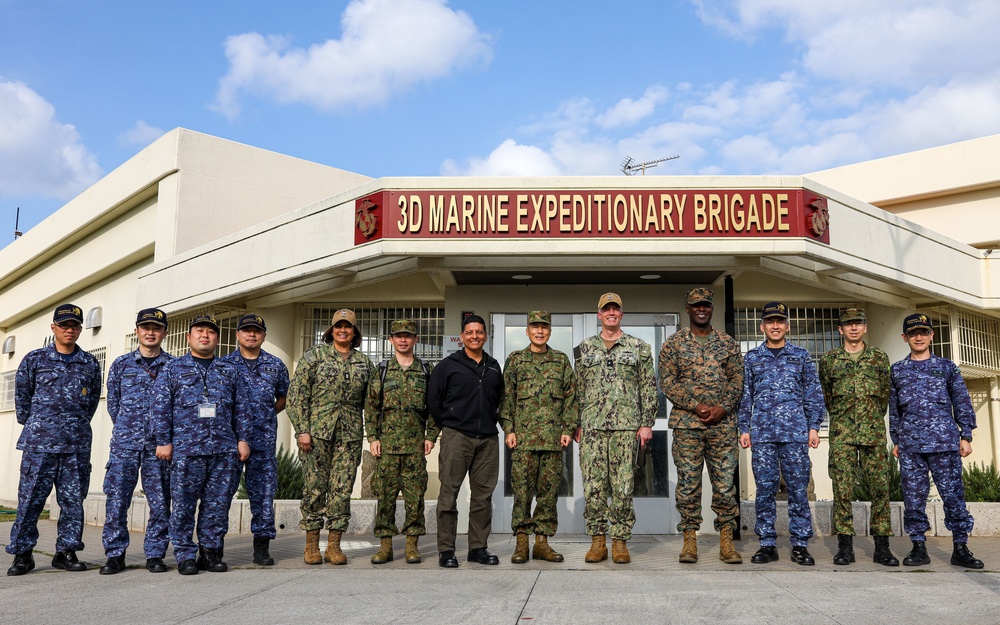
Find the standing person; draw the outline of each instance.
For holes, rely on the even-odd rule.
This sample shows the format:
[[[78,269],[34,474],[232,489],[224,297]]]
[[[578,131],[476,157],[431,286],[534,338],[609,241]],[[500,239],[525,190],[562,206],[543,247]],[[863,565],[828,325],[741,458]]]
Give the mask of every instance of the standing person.
[[[266,337],[266,324],[261,316],[254,314],[240,316],[236,334],[238,349],[222,359],[234,365],[241,376],[248,394],[248,404],[242,408],[247,414],[250,425],[248,443],[252,452],[239,472],[245,471],[246,489],[252,514],[251,529],[253,536],[253,562],[258,565],[270,566],[275,563],[269,552],[270,541],[276,537],[276,533],[273,503],[278,484],[276,452],[277,428],[277,414],[284,409],[290,381],[287,368],[279,358],[261,349]],[[239,477],[233,484],[234,491],[239,488]]]
[[[789,329],[787,308],[783,303],[771,302],[762,308],[760,329],[765,335],[765,342],[747,353],[744,362],[744,387],[738,415],[740,444],[744,449],[753,446],[752,465],[756,486],[756,533],[760,540],[760,548],[750,560],[757,564],[777,561],[775,521],[777,494],[780,478],[784,477],[788,490],[788,510],[793,562],[802,565],[814,565],[815,561],[806,547],[813,531],[807,492],[811,468],[808,450],[819,446],[819,431],[824,415],[822,390],[815,367],[807,350],[785,341]]]
[[[138,311],[136,321],[137,349],[119,357],[113,363],[108,373],[106,407],[114,425],[104,486],[106,498],[106,515],[102,536],[107,562],[100,570],[101,575],[119,574],[125,567],[125,552],[129,545],[128,514],[136,485],[140,478],[149,510],[143,546],[148,572],[159,573],[167,571],[164,559],[169,541],[170,498],[169,485],[170,461],[157,459],[149,419],[153,387],[156,379],[173,357],[160,348],[167,331],[167,315],[155,307]]]
[[[239,479],[239,463],[249,457],[248,433],[250,424],[243,408],[248,401],[245,388],[233,363],[214,357],[219,341],[219,324],[212,315],[200,315],[192,320],[186,337],[190,352],[165,364],[154,385],[151,418],[157,458],[171,462],[169,483],[172,508],[170,519],[170,536],[180,575],[195,575],[200,570],[223,573],[229,569],[222,559],[223,542],[228,528],[234,481]],[[198,544],[193,539],[196,521],[196,507]]]
[[[575,350],[580,422],[573,438],[580,443],[580,462],[583,475],[585,504],[584,516],[592,544],[585,557],[585,562],[596,563],[607,559],[606,535],[610,532],[612,539],[612,560],[616,563],[630,563],[630,556],[627,547],[635,521],[633,498],[634,480],[633,461],[636,443],[644,449],[651,439],[657,411],[655,377],[650,345],[622,331],[622,300],[616,293],[605,293],[599,297],[597,315],[602,328],[599,334],[585,340]]]
[[[511,449],[511,480],[514,497],[511,526],[516,540],[516,547],[511,559],[511,563],[525,563],[528,559],[528,534],[535,533],[535,542],[530,557],[551,562],[562,562],[564,558],[548,544],[548,538],[555,534],[558,525],[557,498],[563,471],[562,450],[570,444],[577,420],[578,410],[575,388],[575,375],[568,357],[563,353],[548,346],[551,330],[551,315],[545,311],[533,311],[528,314],[526,333],[529,339],[529,347],[509,354],[503,369],[505,390],[500,419],[507,446]],[[533,497],[536,502],[533,513],[531,507]]]
[[[697,533],[702,521],[702,468],[707,465],[713,494],[712,508],[716,515],[714,526],[720,537],[720,560],[730,564],[743,563],[732,541],[739,516],[739,505],[734,477],[738,462],[736,417],[743,386],[743,361],[738,344],[730,335],[712,328],[713,292],[706,288],[695,288],[687,294],[686,312],[689,318],[689,326],[673,334],[661,347],[658,367],[662,392],[673,403],[668,424],[674,431],[671,452],[677,471],[676,506],[681,518],[676,528],[685,536],[679,559],[680,563],[694,563],[698,560]]]
[[[469,543],[468,561],[486,565],[496,565],[500,560],[488,551],[488,542],[492,521],[492,495],[497,483],[499,470],[498,413],[504,394],[504,383],[499,363],[482,349],[487,339],[485,321],[475,314],[463,318],[461,335],[463,348],[442,360],[431,373],[427,403],[435,423],[442,431],[439,463],[440,491],[437,510],[439,566],[451,568],[459,566],[455,551],[458,518],[457,497],[461,486],[467,474],[470,482]]]
[[[101,368],[96,358],[76,345],[82,329],[82,309],[72,304],[64,304],[55,309],[51,328],[55,340],[50,346],[29,352],[18,367],[15,378],[15,409],[17,422],[24,426],[16,447],[22,451],[17,512],[6,551],[16,557],[6,573],[11,576],[25,575],[35,567],[32,551],[38,540],[37,520],[54,485],[60,511],[56,549],[51,566],[69,571],[86,571],[87,565],[77,559],[76,551],[83,549],[83,501],[89,489],[92,430],[90,423],[99,403],[101,384]]]
[[[857,308],[847,308],[840,313],[838,330],[844,341],[843,345],[825,354],[819,362],[819,373],[827,410],[830,416],[829,443],[829,472],[833,486],[834,510],[833,529],[838,538],[838,550],[833,564],[844,565],[854,562],[852,496],[855,484],[856,469],[860,468],[871,488],[870,526],[875,545],[873,561],[886,566],[898,566],[899,562],[890,550],[888,538],[891,534],[889,495],[889,464],[887,447],[885,417],[888,405],[890,385],[888,356],[879,348],[868,345],[862,340],[867,331],[865,310]]]
[[[374,533],[380,540],[380,549],[371,559],[372,564],[382,564],[393,560],[392,538],[400,533],[395,521],[397,494],[403,491],[405,518],[402,533],[406,535],[406,563],[421,563],[418,547],[419,536],[425,535],[424,500],[428,479],[425,457],[433,448],[439,432],[427,409],[427,391],[430,375],[429,365],[413,354],[418,338],[416,324],[409,320],[395,320],[390,327],[390,340],[395,355],[379,364],[379,374],[370,382],[365,410],[370,451],[376,459],[372,484],[378,501]]]
[[[299,526],[306,531],[305,564],[320,565],[324,560],[335,565],[347,564],[347,558],[341,548],[341,539],[348,526],[351,514],[350,499],[361,460],[363,439],[363,410],[369,384],[376,371],[370,359],[358,350],[362,340],[355,313],[347,308],[335,312],[330,326],[323,335],[323,343],[306,352],[300,360],[293,376],[288,396],[288,415],[297,433],[297,441],[303,466],[304,490],[301,505],[302,519]],[[325,556],[319,553],[319,537],[325,521],[329,533]]]
[[[930,527],[926,511],[930,473],[943,501],[946,528],[953,533],[953,552],[950,564],[973,569],[984,569],[984,563],[973,556],[966,544],[975,522],[966,505],[962,477],[962,459],[972,453],[972,430],[976,428],[976,416],[964,381],[958,367],[954,362],[931,353],[930,348],[934,334],[928,317],[920,312],[906,317],[903,323],[903,339],[910,347],[910,354],[890,367],[891,386],[889,402],[889,428],[894,454],[899,460],[904,503],[904,530],[911,538],[912,548],[903,561],[903,565],[916,566],[931,563],[925,545],[925,533]]]

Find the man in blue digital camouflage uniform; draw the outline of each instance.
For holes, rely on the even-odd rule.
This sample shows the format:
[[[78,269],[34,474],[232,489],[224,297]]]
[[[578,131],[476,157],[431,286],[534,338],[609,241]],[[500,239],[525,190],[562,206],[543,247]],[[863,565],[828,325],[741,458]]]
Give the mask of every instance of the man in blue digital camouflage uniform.
[[[17,422],[24,426],[16,448],[22,451],[17,512],[6,551],[16,557],[6,574],[13,576],[26,574],[35,567],[32,551],[38,540],[37,520],[54,485],[60,512],[55,555],[51,563],[53,567],[71,571],[85,571],[87,565],[77,559],[76,551],[83,549],[83,501],[89,489],[92,433],[90,422],[99,404],[101,381],[100,365],[94,357],[76,345],[82,329],[82,309],[70,303],[56,307],[51,326],[55,341],[47,347],[30,351],[19,365],[15,379],[15,406]]]
[[[161,309],[149,308],[138,311],[136,322],[137,349],[116,359],[108,374],[106,406],[114,425],[104,487],[106,498],[106,518],[102,535],[107,562],[99,571],[104,575],[116,574],[125,569],[125,553],[129,544],[128,515],[134,491],[141,474],[142,487],[149,508],[144,543],[147,570],[154,573],[165,572],[167,568],[163,560],[168,544],[170,506],[169,491],[169,461],[157,459],[148,417],[154,383],[163,367],[174,358],[160,347],[166,334],[167,316]]]
[[[785,341],[789,328],[787,307],[781,302],[770,302],[762,308],[760,329],[765,335],[765,342],[748,352],[744,360],[744,386],[738,417],[740,444],[744,449],[753,446],[752,465],[756,487],[756,531],[761,546],[750,561],[759,564],[777,561],[775,520],[776,516],[776,496],[782,475],[788,487],[788,512],[792,549],[791,560],[801,565],[814,565],[815,561],[806,548],[813,531],[807,492],[811,467],[808,450],[819,446],[819,431],[824,415],[824,399],[816,368],[808,352]]]
[[[272,566],[274,561],[269,552],[270,541],[276,536],[273,502],[277,488],[277,462],[276,458],[277,414],[284,409],[289,386],[289,374],[287,368],[280,359],[261,348],[266,336],[266,326],[263,318],[255,314],[247,314],[239,319],[236,336],[239,348],[223,359],[234,364],[244,381],[249,397],[249,403],[244,407],[250,419],[249,442],[251,453],[244,466],[247,493],[252,514],[251,529],[253,536],[253,562],[259,565]],[[238,478],[233,487],[238,488]]]
[[[194,575],[201,569],[223,573],[229,568],[222,560],[223,539],[228,529],[229,511],[234,490],[233,483],[239,476],[239,463],[251,455],[248,443],[249,419],[241,408],[248,404],[246,390],[233,363],[214,358],[219,339],[219,325],[213,316],[201,315],[192,320],[187,336],[190,353],[168,362],[154,384],[151,418],[157,458],[171,460],[170,487],[172,510],[170,521],[170,536],[180,575]],[[196,506],[198,546],[193,541]]]
[[[976,428],[976,416],[958,366],[954,362],[930,353],[933,332],[928,315],[917,313],[905,317],[903,324],[903,338],[910,348],[910,356],[893,364],[890,370],[889,429],[894,455],[899,458],[901,482],[904,498],[904,531],[911,537],[912,549],[903,561],[903,565],[916,566],[931,563],[925,545],[925,533],[930,527],[926,511],[926,501],[929,491],[929,474],[933,479],[943,502],[946,528],[953,533],[952,565],[981,570],[985,565],[968,550],[967,542],[975,521],[966,507],[962,477],[962,459],[972,453],[972,430]]]

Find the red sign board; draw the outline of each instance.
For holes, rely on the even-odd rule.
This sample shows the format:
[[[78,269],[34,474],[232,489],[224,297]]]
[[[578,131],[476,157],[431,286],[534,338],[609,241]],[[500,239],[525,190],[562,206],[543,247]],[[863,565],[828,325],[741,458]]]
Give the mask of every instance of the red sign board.
[[[383,191],[357,199],[355,244],[381,239],[436,239],[587,238],[688,238],[734,237],[743,238],[776,237],[806,238],[829,244],[827,199],[804,189],[763,190],[759,189],[673,189],[665,190],[437,190]]]

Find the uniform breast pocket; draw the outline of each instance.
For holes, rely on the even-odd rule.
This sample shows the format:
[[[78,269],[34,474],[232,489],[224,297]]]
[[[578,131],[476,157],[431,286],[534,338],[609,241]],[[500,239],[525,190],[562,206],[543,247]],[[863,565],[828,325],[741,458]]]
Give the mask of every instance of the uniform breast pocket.
[[[42,387],[46,387],[54,385],[58,381],[60,377],[59,373],[52,369],[37,369],[35,376],[35,380],[36,386]]]
[[[133,372],[122,375],[121,380],[121,385],[126,388],[129,388],[137,386],[140,384],[140,377],[136,373]]]

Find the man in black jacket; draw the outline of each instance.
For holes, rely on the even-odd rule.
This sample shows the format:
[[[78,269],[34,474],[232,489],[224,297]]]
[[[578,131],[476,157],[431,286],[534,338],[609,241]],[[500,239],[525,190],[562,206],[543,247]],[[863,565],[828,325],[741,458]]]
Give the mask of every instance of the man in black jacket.
[[[432,371],[428,389],[427,404],[433,418],[442,431],[439,458],[440,491],[437,509],[437,538],[440,567],[458,567],[455,549],[458,515],[456,498],[467,474],[470,482],[469,537],[468,562],[491,565],[499,564],[499,559],[488,551],[488,539],[492,522],[492,495],[497,483],[499,470],[498,415],[504,388],[501,368],[498,362],[483,350],[487,337],[485,322],[480,316],[472,315],[463,319],[461,336],[464,348],[441,361]]]

